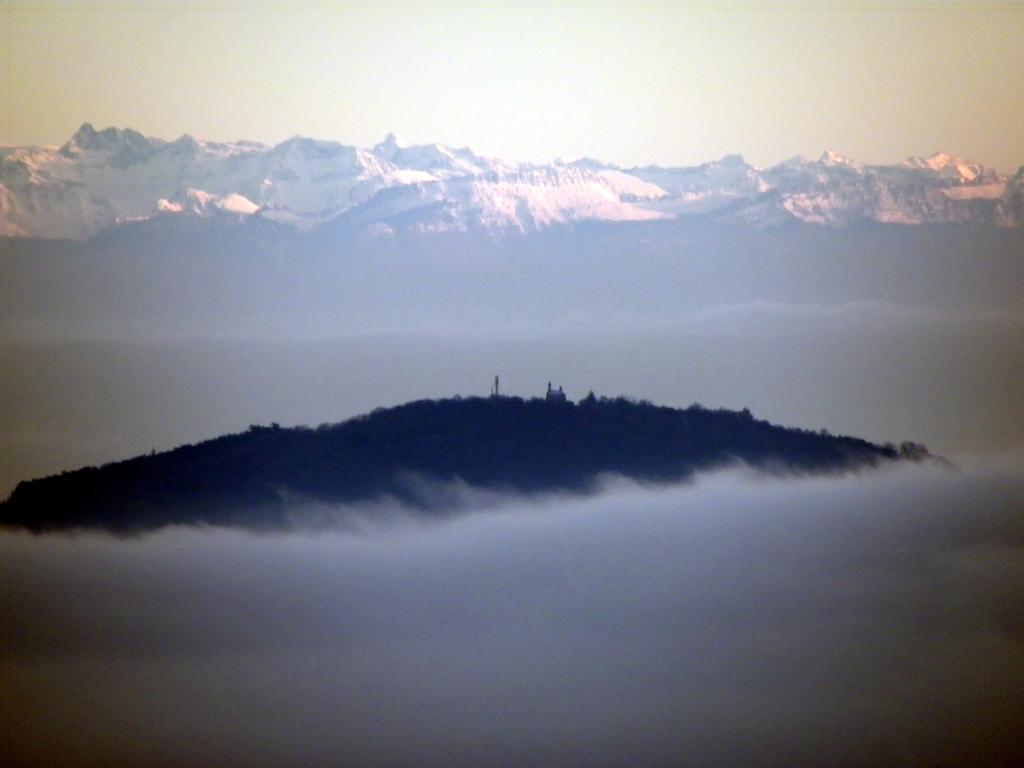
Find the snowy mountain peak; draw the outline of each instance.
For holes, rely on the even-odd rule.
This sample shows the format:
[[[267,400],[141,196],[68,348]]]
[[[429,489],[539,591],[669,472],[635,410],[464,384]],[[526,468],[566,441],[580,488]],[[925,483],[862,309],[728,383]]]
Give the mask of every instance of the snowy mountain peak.
[[[936,152],[926,157],[910,157],[904,162],[904,166],[919,170],[930,171],[936,174],[939,178],[962,182],[973,182],[983,174],[984,168],[979,164],[967,161],[960,157],[953,156],[943,152]]]
[[[591,157],[571,158],[560,158],[554,161],[554,166],[564,166],[597,171],[609,169],[615,167]]]
[[[208,215],[220,213],[231,214],[238,216],[246,216],[254,214],[259,210],[259,206],[241,195],[233,193],[220,197],[199,189],[191,188],[185,191],[184,199],[180,201],[175,201],[162,198],[158,200],[155,209],[157,213],[170,214],[191,213],[197,215]]]
[[[389,132],[382,141],[375,145],[371,151],[380,157],[390,160],[393,155],[400,150],[408,148],[409,144],[400,136],[393,132]]]
[[[110,127],[97,131],[91,123],[86,122],[82,125],[62,148],[62,152],[67,155],[74,155],[83,151],[102,152],[118,152],[126,149],[137,152],[152,149],[154,145],[154,140],[150,140],[142,134],[130,128],[121,129]]]
[[[825,150],[818,162],[824,165],[835,166],[858,167],[860,164],[853,161],[841,154],[830,148]]]
[[[926,157],[912,157],[907,160],[912,166],[919,167],[925,167],[935,171],[940,171],[950,165],[959,162],[963,162],[959,158],[955,158],[944,152],[936,152],[931,155]]]
[[[946,153],[909,158],[900,165],[862,165],[829,149],[815,162],[797,157],[766,169],[755,168],[735,153],[698,166],[622,168],[590,158],[541,164],[508,162],[441,144],[408,145],[392,132],[369,150],[331,141],[296,136],[271,147],[252,142],[210,142],[184,135],[171,142],[146,136],[129,128],[97,128],[85,122],[63,147],[0,147],[0,235],[85,238],[116,224],[160,215],[215,216],[230,222],[256,216],[308,230],[332,223],[341,231],[369,232],[481,230],[493,233],[526,232],[584,221],[636,221],[700,215],[767,226],[794,220],[836,227],[865,220],[907,225],[974,221],[1011,227],[1024,224],[1024,168],[1012,178]]]
[[[725,167],[735,168],[742,167],[748,167],[748,165],[742,154],[733,153],[724,155],[716,162],[718,166]]]

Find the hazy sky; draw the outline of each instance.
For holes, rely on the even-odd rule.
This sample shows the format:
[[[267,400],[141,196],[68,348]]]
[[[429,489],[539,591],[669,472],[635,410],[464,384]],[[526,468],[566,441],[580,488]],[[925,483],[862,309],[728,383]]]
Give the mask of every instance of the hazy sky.
[[[942,149],[1009,171],[1024,162],[1024,6],[1017,3],[781,3],[438,3],[7,2],[0,11],[4,75],[0,80],[0,142],[61,143],[83,122],[131,127],[169,139],[186,132],[203,138],[278,141],[298,133],[368,146],[393,129],[412,142],[441,141],[511,158],[540,161],[585,154],[620,163],[695,163],[738,151],[757,164],[771,164],[797,153],[815,157],[828,146],[865,161],[889,162]]]

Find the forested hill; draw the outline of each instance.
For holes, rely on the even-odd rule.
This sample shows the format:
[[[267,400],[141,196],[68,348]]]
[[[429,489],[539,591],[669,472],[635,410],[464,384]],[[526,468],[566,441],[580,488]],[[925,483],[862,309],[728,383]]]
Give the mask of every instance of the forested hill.
[[[236,525],[257,528],[280,528],[294,523],[295,502],[346,503],[393,497],[428,514],[439,514],[450,502],[439,501],[430,481],[460,480],[472,486],[530,493],[560,490],[587,491],[601,474],[614,473],[642,481],[670,481],[737,460],[756,467],[793,472],[832,472],[927,456],[925,449],[913,444],[879,446],[863,440],[777,426],[753,418],[748,411],[709,410],[696,405],[684,410],[627,400],[590,397],[576,403],[512,397],[426,400],[384,409],[337,424],[311,428],[251,427],[248,431],[129,460],[20,483],[0,509],[0,524],[40,531],[94,526],[128,533],[175,524]]]

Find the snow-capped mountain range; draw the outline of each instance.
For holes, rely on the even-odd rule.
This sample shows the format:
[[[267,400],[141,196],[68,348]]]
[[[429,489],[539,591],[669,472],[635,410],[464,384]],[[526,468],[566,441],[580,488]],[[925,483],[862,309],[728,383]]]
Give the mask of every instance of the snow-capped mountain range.
[[[552,226],[590,220],[635,221],[700,215],[768,227],[794,220],[836,227],[863,220],[902,224],[978,222],[1006,226],[1024,225],[1024,167],[1011,177],[944,153],[911,158],[898,165],[865,165],[828,150],[817,160],[795,158],[766,169],[754,167],[735,154],[696,167],[621,168],[590,159],[542,165],[508,162],[439,144],[408,146],[392,134],[367,150],[335,142],[296,137],[272,147],[245,141],[226,143],[200,141],[186,135],[172,142],[149,137],[128,128],[96,130],[87,122],[62,147],[0,147],[0,233],[10,236],[86,238],[116,224],[161,216],[263,217],[308,231],[335,222],[365,236],[386,236],[399,230],[528,233]]]

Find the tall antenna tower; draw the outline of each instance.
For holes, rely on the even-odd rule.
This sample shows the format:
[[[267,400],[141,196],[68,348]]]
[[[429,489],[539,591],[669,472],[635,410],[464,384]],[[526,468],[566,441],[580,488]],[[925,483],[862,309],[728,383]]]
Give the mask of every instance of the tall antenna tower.
[[[492,393],[492,397],[496,398],[500,396],[499,385],[499,377],[497,374],[494,379],[494,385]]]

